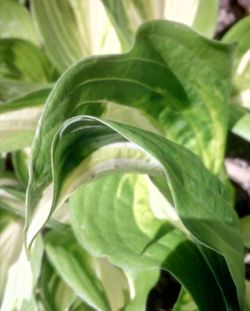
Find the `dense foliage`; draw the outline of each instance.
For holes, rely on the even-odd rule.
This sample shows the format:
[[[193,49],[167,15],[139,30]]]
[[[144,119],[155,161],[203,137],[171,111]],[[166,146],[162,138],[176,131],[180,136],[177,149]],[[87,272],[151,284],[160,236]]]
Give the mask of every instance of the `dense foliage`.
[[[244,258],[250,247],[250,215],[239,219],[235,209],[234,189],[225,170],[225,153],[230,132],[250,146],[250,16],[245,17],[237,23],[218,41],[213,40],[218,12],[218,1],[123,0],[33,0],[29,2],[29,11],[24,1],[0,0],[0,121],[0,214],[1,310],[60,310],[145,311],[149,293],[158,281],[161,269],[168,271],[182,286],[173,311],[250,310],[250,284],[245,278]]]

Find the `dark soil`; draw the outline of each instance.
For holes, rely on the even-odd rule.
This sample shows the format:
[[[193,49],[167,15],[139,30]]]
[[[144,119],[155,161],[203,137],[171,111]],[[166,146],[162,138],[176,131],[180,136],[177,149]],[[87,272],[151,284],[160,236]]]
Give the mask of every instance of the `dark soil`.
[[[155,287],[152,289],[149,295],[147,303],[147,310],[150,311],[170,311],[175,303],[179,294],[181,287],[181,286],[169,273],[165,271],[161,271],[161,275],[159,280]]]
[[[220,39],[228,30],[231,27],[239,20],[246,16],[248,14],[246,13],[250,11],[250,0],[220,0],[220,9],[217,24],[217,26],[215,38]]]

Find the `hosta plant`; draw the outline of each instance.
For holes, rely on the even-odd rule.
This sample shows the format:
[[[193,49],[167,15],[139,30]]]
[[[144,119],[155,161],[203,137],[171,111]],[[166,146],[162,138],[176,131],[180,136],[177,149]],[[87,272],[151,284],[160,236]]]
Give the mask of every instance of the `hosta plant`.
[[[20,2],[12,0],[0,0],[2,9],[0,15],[0,92],[1,108],[0,181],[1,281],[0,286],[1,310],[64,310],[139,311],[146,310],[149,293],[159,280],[161,271],[168,271],[182,286],[172,310],[249,310],[250,283],[245,279],[245,262],[250,247],[249,230],[249,215],[239,219],[235,209],[234,189],[228,178],[224,164],[229,135],[234,135],[244,142],[244,147],[249,151],[250,131],[249,97],[250,73],[250,17],[245,17],[229,30],[220,41],[213,40],[218,8],[217,1],[189,1],[190,11],[182,1],[90,0],[34,0],[29,2],[29,10]],[[207,21],[207,12],[212,13]]]

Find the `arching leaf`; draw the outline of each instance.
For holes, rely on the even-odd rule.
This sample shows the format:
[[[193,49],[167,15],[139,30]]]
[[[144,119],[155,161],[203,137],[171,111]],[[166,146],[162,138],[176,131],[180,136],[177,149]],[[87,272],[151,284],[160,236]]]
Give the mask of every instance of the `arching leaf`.
[[[240,236],[238,219],[228,203],[227,192],[217,179],[207,171],[197,157],[184,148],[168,141],[160,136],[125,125],[113,122],[103,121],[89,117],[77,117],[68,121],[60,130],[54,140],[52,152],[53,174],[53,183],[45,191],[44,196],[37,206],[36,213],[32,215],[31,221],[26,228],[26,234],[28,245],[54,209],[65,201],[77,187],[92,180],[99,175],[119,170],[132,171],[134,170],[148,174],[161,181],[158,185],[167,184],[177,213],[186,228],[201,244],[213,249],[213,251],[200,246],[199,251],[193,243],[183,240],[182,235],[176,234],[170,226],[165,229],[165,248],[158,249],[157,244],[149,245],[150,240],[145,241],[138,246],[139,240],[134,239],[135,245],[132,249],[142,252],[147,256],[139,258],[138,264],[139,268],[161,265],[179,277],[186,288],[193,290],[192,294],[197,303],[202,303],[201,293],[190,285],[190,277],[179,271],[182,262],[173,255],[175,249],[183,253],[183,257],[192,259],[192,252],[196,252],[197,257],[206,261],[200,263],[200,269],[205,269],[205,262],[208,270],[219,271],[219,267],[223,267],[224,272],[215,277],[214,282],[219,284],[223,280],[232,278],[235,283],[227,282],[230,290],[219,294],[226,305],[232,305],[237,306],[235,288],[241,305],[244,300],[244,280],[243,247]],[[120,264],[125,260],[123,264],[136,269],[135,258],[139,255],[128,254],[128,250],[124,249],[126,256],[120,251],[115,263]],[[123,243],[113,240],[110,244],[109,256],[114,256],[115,248]],[[114,230],[112,219],[108,219],[109,223],[104,230]],[[105,246],[104,242],[95,248],[102,255],[101,245]],[[168,253],[165,249],[171,245],[169,256],[165,259]],[[104,233],[101,234],[97,232],[101,241]],[[100,221],[110,216],[105,214],[104,218],[100,217]],[[164,194],[165,189],[160,185],[160,189]],[[111,194],[106,192],[106,196],[111,199]],[[208,279],[214,277],[214,272],[210,277],[208,272]],[[199,184],[199,192],[195,191]],[[92,216],[92,223],[96,220]],[[200,271],[197,275],[204,275]],[[53,201],[50,199],[53,192]],[[231,277],[227,274],[230,270]],[[186,168],[182,167],[184,162]],[[130,238],[126,234],[126,239]],[[171,240],[173,244],[169,244]]]
[[[98,116],[105,115],[105,118],[112,119],[112,115],[107,110],[112,111],[115,103],[117,112],[114,119],[126,123],[123,117],[123,106],[137,109],[148,120],[147,124],[152,124],[158,131],[172,140],[189,148],[200,156],[206,166],[215,173],[219,172],[223,163],[228,118],[227,101],[229,90],[230,47],[205,39],[182,25],[171,22],[158,21],[145,24],[139,31],[134,47],[129,53],[117,56],[95,57],[87,59],[74,65],[60,78],[47,102],[46,107],[37,132],[33,148],[32,177],[28,190],[33,193],[29,208],[32,213],[39,198],[51,179],[50,150],[55,133],[65,120],[73,116],[83,114],[89,114]],[[141,121],[133,124],[141,128]],[[195,59],[193,66],[188,65]]]

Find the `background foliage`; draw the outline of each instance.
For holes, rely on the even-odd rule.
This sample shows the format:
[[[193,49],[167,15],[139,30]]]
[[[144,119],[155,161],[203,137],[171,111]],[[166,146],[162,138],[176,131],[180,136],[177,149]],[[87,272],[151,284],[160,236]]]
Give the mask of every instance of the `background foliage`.
[[[219,1],[123,0],[34,0],[30,1],[0,0],[0,133],[0,214],[1,310],[67,310],[138,311],[153,308],[147,303],[151,289],[156,285],[162,271],[168,271],[182,286],[175,303],[170,306],[174,310],[213,310],[215,305],[218,310],[249,310],[250,283],[245,278],[245,261],[249,262],[249,228],[250,220],[245,208],[244,216],[240,220],[235,209],[235,192],[225,168],[226,150],[230,149],[232,136],[242,154],[249,152],[250,132],[250,17],[246,16],[229,29],[220,40],[214,41]],[[249,175],[249,167],[245,166],[243,176]],[[243,189],[250,190],[245,182]]]

